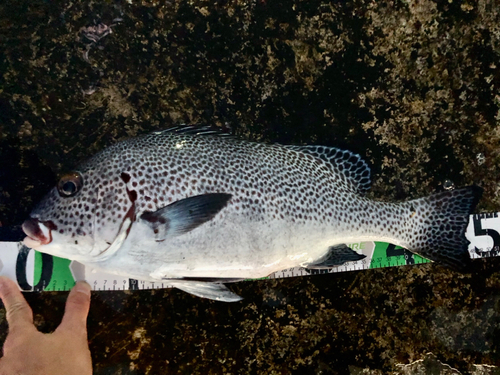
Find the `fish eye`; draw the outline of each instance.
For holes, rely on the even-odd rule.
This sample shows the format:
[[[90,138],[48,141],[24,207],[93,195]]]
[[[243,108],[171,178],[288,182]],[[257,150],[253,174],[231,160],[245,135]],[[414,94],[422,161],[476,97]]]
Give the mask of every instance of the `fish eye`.
[[[75,172],[68,174],[64,175],[59,181],[58,186],[57,184],[58,191],[61,197],[69,197],[73,196],[80,191],[83,185],[83,179],[80,173]]]

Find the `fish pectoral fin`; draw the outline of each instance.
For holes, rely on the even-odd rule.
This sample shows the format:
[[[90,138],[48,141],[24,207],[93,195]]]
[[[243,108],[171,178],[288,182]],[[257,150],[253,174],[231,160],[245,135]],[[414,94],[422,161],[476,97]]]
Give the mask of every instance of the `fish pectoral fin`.
[[[367,255],[360,254],[346,246],[345,244],[330,247],[325,255],[314,262],[309,264],[304,267],[310,269],[326,269],[331,268],[335,266],[341,265],[349,261],[357,261],[365,258]]]
[[[243,299],[243,298],[232,292],[223,284],[219,283],[208,282],[192,281],[174,281],[168,280],[168,283],[174,287],[199,297],[204,298],[225,302],[237,302]]]
[[[220,211],[226,206],[232,195],[223,193],[212,193],[194,196],[179,200],[154,212],[147,211],[140,215],[140,220],[151,228],[155,234],[155,240],[160,241],[164,240],[169,236],[177,236],[189,232],[204,223],[210,220]]]

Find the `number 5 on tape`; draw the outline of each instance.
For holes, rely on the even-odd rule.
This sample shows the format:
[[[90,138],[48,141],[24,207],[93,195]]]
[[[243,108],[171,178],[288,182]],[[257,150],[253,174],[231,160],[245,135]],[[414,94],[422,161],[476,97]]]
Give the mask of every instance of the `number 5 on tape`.
[[[466,236],[471,243],[469,249],[472,258],[494,257],[500,255],[500,218],[498,213],[489,213],[485,214],[476,214],[472,215],[467,229]]]

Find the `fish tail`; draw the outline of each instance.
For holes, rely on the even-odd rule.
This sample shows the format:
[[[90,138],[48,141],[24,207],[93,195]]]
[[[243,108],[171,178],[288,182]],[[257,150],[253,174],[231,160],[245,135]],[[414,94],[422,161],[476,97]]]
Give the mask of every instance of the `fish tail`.
[[[463,270],[470,264],[470,257],[468,249],[469,243],[465,235],[469,221],[469,217],[482,195],[482,189],[476,185],[439,193],[426,197],[403,203],[409,211],[405,210],[411,216],[406,221],[408,230],[407,239],[407,249],[431,260],[457,270]]]

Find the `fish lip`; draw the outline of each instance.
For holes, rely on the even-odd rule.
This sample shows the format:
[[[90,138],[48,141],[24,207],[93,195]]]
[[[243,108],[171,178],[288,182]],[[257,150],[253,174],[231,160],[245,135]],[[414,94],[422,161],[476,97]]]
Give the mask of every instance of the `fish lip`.
[[[52,242],[52,230],[58,228],[50,221],[42,222],[35,218],[29,218],[23,222],[22,227],[23,231],[27,236],[22,242],[27,246],[32,247],[37,246],[46,245]]]

